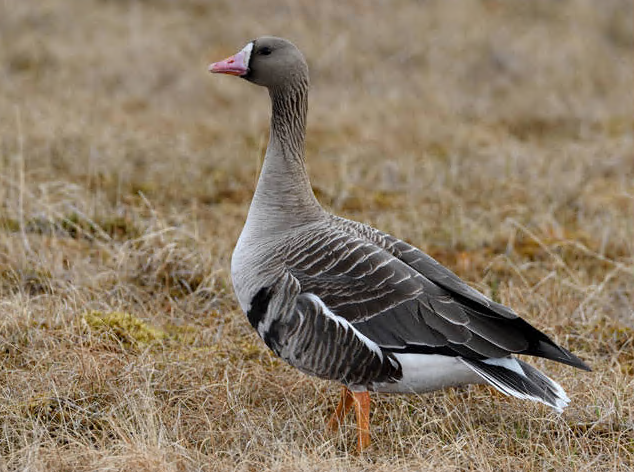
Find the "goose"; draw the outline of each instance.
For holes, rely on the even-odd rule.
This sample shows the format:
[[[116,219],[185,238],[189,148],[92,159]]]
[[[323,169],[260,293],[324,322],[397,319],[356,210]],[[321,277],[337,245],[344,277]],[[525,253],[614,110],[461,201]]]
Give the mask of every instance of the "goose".
[[[272,108],[268,146],[249,211],[231,259],[231,280],[241,309],[266,345],[278,356],[304,373],[342,383],[340,402],[325,427],[334,433],[353,406],[356,414],[357,451],[370,447],[370,391],[384,393],[420,393],[469,384],[489,384],[504,394],[543,403],[559,412],[571,401],[559,384],[514,355],[538,356],[589,371],[588,365],[517,315],[513,310],[481,294],[424,252],[393,236],[369,226],[334,215],[323,209],[314,195],[305,165],[305,140],[309,83],[308,66],[301,52],[289,40],[267,36],[250,41],[239,53],[209,66],[209,72],[236,76],[268,89]]]

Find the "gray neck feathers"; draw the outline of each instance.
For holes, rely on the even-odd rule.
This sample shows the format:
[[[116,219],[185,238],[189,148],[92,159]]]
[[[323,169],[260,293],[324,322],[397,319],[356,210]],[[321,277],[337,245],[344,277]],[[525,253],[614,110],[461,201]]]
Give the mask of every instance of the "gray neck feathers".
[[[271,126],[271,138],[276,138],[280,145],[279,151],[285,154],[285,159],[304,161],[304,148],[308,99],[308,85],[307,80],[298,79],[297,83],[291,84],[280,89],[271,89],[270,94],[272,107]]]
[[[278,228],[282,230],[301,225],[314,220],[320,216],[323,212],[313,193],[305,165],[304,150],[308,94],[308,81],[306,77],[299,76],[292,82],[282,87],[269,89],[272,107],[271,125],[269,142],[263,166],[249,214],[249,220],[256,220],[259,226],[271,231]]]

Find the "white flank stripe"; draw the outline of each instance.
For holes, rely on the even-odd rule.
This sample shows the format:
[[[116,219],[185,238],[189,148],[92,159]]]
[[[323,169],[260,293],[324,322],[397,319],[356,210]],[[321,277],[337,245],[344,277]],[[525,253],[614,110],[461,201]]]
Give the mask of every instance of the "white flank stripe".
[[[344,318],[333,313],[317,295],[310,293],[305,293],[305,295],[311,299],[315,303],[321,306],[323,313],[345,329],[345,330],[352,329],[355,335],[370,349],[378,355],[381,360],[383,360],[383,352],[377,344],[364,335],[353,326]]]

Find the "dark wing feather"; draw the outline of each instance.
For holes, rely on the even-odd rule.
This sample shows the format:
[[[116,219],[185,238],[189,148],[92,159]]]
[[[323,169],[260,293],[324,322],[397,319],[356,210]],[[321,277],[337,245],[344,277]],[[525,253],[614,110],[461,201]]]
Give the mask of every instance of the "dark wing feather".
[[[521,319],[510,309],[489,299],[466,284],[453,273],[419,250],[397,239],[361,224],[333,217],[333,225],[316,230],[304,236],[312,241],[306,245],[306,239],[300,238],[297,243],[308,247],[307,252],[295,246],[290,252],[297,255],[287,260],[287,267],[301,285],[302,292],[316,294],[336,314],[350,321],[359,331],[385,349],[400,352],[436,353],[479,359],[490,357],[502,357],[512,354],[527,354],[545,357],[583,368],[588,368],[578,358],[553,342],[545,335]]]
[[[438,286],[445,289],[455,297],[461,298],[500,316],[513,319],[519,316],[510,308],[493,301],[467,284],[455,274],[437,261],[417,248],[393,236],[361,223],[334,216],[331,217],[337,226],[343,227],[350,234],[372,243],[383,249],[411,267]]]

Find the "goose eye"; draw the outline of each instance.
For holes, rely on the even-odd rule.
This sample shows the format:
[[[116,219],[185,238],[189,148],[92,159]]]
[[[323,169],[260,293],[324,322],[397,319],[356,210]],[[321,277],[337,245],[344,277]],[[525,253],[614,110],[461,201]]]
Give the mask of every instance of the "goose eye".
[[[261,55],[270,55],[272,51],[270,47],[265,46],[260,49],[259,49],[258,53]]]

